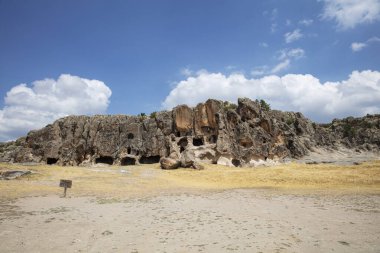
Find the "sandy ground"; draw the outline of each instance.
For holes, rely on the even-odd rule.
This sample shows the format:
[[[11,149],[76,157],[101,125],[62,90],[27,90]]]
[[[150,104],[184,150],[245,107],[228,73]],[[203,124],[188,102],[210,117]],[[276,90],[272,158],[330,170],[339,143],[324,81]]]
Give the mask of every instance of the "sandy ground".
[[[292,193],[282,190],[260,189],[232,189],[223,191],[192,192],[175,194],[164,194],[142,198],[131,198],[123,200],[88,197],[74,197],[62,198],[55,196],[26,197],[13,200],[2,200],[0,207],[0,252],[380,252],[380,194],[346,194],[329,192],[307,193]]]

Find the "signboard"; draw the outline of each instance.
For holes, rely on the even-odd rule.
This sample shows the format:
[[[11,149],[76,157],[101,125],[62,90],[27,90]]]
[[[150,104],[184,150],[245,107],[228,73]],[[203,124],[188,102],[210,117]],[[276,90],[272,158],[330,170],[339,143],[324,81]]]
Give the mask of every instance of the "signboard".
[[[61,179],[60,182],[59,186],[62,187],[64,187],[64,193],[63,197],[66,197],[66,192],[67,188],[71,188],[72,186],[72,180],[65,180]]]
[[[70,188],[72,187],[72,180],[62,180],[61,178],[59,186],[61,187]]]

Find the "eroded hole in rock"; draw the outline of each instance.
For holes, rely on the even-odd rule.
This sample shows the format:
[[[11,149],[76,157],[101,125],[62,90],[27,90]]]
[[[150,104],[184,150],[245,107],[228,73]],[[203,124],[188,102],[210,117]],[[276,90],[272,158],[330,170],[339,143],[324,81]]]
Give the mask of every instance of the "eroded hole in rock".
[[[180,148],[180,152],[182,153],[184,151],[188,144],[188,142],[187,138],[183,138],[179,140],[177,144]]]
[[[129,146],[127,149],[127,153],[130,154],[131,154],[131,148]]]
[[[208,139],[209,143],[215,144],[217,141],[217,136],[215,135],[211,135]]]
[[[131,165],[135,165],[136,163],[136,159],[134,158],[129,157],[125,157],[121,159],[121,165],[124,166]]]
[[[142,156],[139,161],[142,164],[151,164],[158,163],[160,160],[160,156]]]
[[[114,160],[112,157],[108,156],[101,156],[97,158],[96,157],[95,163],[102,163],[112,165]]]
[[[56,164],[58,160],[57,158],[47,158],[46,163],[49,165]]]
[[[246,148],[248,148],[252,146],[252,142],[244,142],[240,144],[242,145],[242,146]]]
[[[241,164],[239,160],[237,159],[232,159],[232,163],[235,167],[239,167]]]
[[[193,138],[193,145],[196,146],[200,146],[204,145],[203,140],[203,138]]]
[[[134,138],[134,134],[133,133],[129,133],[127,136],[128,139],[133,139]]]
[[[177,144],[180,146],[182,146],[186,147],[188,145],[188,141],[187,138],[183,138],[179,140]]]

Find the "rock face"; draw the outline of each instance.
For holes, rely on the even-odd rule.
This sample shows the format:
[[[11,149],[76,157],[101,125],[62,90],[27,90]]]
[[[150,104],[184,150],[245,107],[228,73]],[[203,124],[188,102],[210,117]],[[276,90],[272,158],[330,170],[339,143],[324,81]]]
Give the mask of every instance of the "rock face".
[[[0,161],[11,162],[41,162],[49,164],[70,165],[85,165],[99,163],[126,165],[158,163],[163,156],[181,162],[181,166],[192,167],[194,162],[215,163],[233,166],[253,166],[257,161],[278,160],[289,157],[295,158],[302,157],[316,146],[333,147],[341,145],[351,148],[363,150],[380,150],[380,115],[368,115],[362,118],[348,118],[341,120],[335,120],[330,124],[315,124],[299,113],[270,110],[261,107],[259,103],[246,98],[238,99],[238,105],[216,100],[209,100],[192,108],[185,105],[176,106],[172,111],[159,112],[151,117],[118,115],[72,116],[62,118],[39,130],[29,132],[27,136],[10,143],[0,144]]]

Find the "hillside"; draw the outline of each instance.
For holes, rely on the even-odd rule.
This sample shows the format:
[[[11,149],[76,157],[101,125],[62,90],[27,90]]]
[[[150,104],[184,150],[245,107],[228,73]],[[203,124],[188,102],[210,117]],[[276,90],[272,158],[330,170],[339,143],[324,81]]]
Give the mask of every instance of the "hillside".
[[[272,110],[258,101],[242,98],[237,105],[226,102],[211,99],[192,108],[185,105],[176,106],[173,110],[153,113],[149,116],[106,115],[86,116],[70,116],[62,118],[39,130],[29,132],[27,136],[21,138],[14,142],[0,144],[0,161],[20,163],[41,163],[65,165],[86,165],[100,163],[127,165],[157,163],[163,157],[170,157],[178,160],[188,157],[200,162],[235,166],[253,166],[268,161],[281,161],[288,158],[300,158],[319,148],[338,150],[343,147],[357,152],[368,151],[380,151],[380,115],[370,115],[360,118],[351,117],[340,120],[334,120],[329,124],[317,124],[306,118],[300,113]]]

